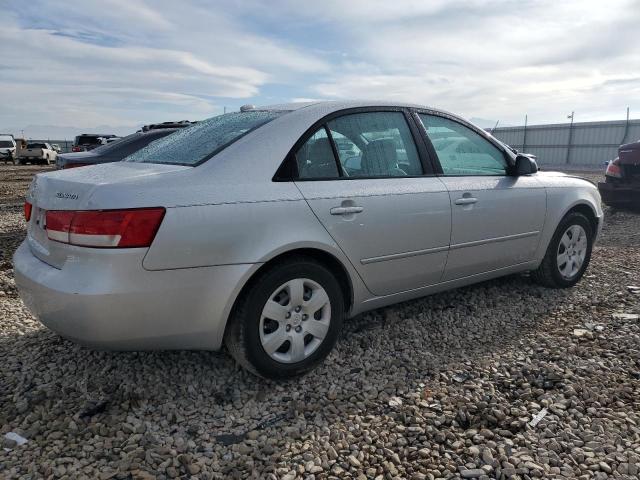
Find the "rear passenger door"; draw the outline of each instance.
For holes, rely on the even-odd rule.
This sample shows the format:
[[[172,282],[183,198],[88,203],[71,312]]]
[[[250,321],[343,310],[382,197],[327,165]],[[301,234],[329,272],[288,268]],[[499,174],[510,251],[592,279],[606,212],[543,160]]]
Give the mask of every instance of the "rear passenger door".
[[[438,283],[443,275],[449,244],[451,217],[449,196],[443,183],[434,175],[416,125],[404,110],[343,112],[330,118],[306,139],[294,154],[298,173],[296,183],[315,214],[349,259],[371,292],[377,295],[386,295]]]
[[[443,280],[448,281],[517,265],[533,260],[539,241],[546,213],[546,191],[534,176],[512,176],[508,174],[508,164],[504,152],[481,134],[453,119],[434,114],[420,113],[419,118],[438,159],[441,170],[441,178],[449,191],[452,211],[452,224],[450,252]]]

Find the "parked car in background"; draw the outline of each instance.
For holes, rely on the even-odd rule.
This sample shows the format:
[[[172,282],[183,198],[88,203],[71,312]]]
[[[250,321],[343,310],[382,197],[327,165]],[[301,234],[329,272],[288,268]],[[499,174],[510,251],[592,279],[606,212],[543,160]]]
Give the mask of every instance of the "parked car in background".
[[[140,130],[144,132],[150,130],[162,129],[171,128],[183,128],[192,125],[198,122],[194,122],[186,120],[180,121],[171,121],[153,124],[145,125]]]
[[[47,164],[55,163],[57,156],[56,152],[49,143],[41,142],[35,143],[27,143],[26,148],[21,150],[18,157],[18,162],[23,165],[27,163],[38,164]]]
[[[7,163],[13,163],[16,156],[17,145],[13,135],[7,134],[0,134],[0,161]]]
[[[89,151],[102,145],[108,142],[106,140],[118,138],[116,135],[110,134],[81,134],[83,135],[76,136],[72,148],[72,152]]]
[[[171,127],[165,126],[170,123],[167,121],[164,127],[147,128],[135,133],[117,140],[98,147],[90,151],[84,152],[75,152],[64,154],[60,154],[56,163],[58,169],[67,169],[71,168],[104,163],[116,162],[120,161],[129,155],[143,148],[152,142],[173,133],[181,128],[191,125],[191,123],[178,123],[179,127]]]
[[[618,150],[618,157],[608,163],[605,173],[605,182],[600,182],[598,186],[603,202],[608,205],[614,207],[640,207],[640,140],[633,143],[621,145]]]
[[[43,324],[64,336],[84,344],[117,349],[220,349],[224,343],[239,363],[261,376],[285,378],[306,372],[327,357],[340,334],[344,318],[387,305],[513,273],[530,271],[535,280],[551,288],[573,287],[583,276],[604,217],[597,188],[590,182],[558,172],[538,172],[535,160],[510,150],[481,129],[452,114],[410,104],[350,102],[321,102],[253,108],[217,116],[160,140],[117,163],[35,175],[25,203],[28,236],[14,255],[15,280],[24,302]],[[337,147],[333,137],[346,138],[358,148]],[[447,137],[464,148],[448,149]]]

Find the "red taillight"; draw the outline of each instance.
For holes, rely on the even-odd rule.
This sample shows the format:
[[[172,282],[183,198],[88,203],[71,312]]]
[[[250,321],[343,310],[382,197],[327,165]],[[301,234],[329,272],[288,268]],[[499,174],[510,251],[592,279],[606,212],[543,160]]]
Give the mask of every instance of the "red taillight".
[[[165,212],[165,208],[146,208],[142,209],[114,210],[90,211],[47,211],[46,216],[46,228],[49,239],[64,243],[81,246],[115,248],[123,248],[146,247],[150,246],[163,219]]]
[[[78,152],[82,151],[82,148],[78,146],[73,146],[72,148],[72,152]]]
[[[84,163],[68,163],[63,166],[63,169],[68,169],[86,166],[90,164]]]
[[[27,201],[25,201],[24,208],[24,214],[26,222],[29,222],[31,217],[32,209],[32,204]]]
[[[617,158],[608,163],[605,173],[605,175],[610,177],[621,178],[622,176],[622,170],[619,164],[619,159]]]

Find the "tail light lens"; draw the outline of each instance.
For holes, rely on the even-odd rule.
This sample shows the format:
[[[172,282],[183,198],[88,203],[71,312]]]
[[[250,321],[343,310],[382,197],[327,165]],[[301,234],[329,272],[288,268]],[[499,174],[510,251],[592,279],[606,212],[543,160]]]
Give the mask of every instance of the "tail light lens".
[[[82,151],[82,148],[78,146],[73,146],[72,148],[72,152],[78,152]]]
[[[618,178],[622,178],[622,170],[619,163],[619,158],[616,158],[608,163],[605,173],[606,176]]]
[[[48,238],[58,242],[81,246],[107,248],[133,248],[150,246],[157,232],[165,213],[165,208],[154,208],[115,210],[85,211],[47,211],[46,216],[46,227]]]
[[[31,217],[32,209],[32,204],[27,201],[25,201],[24,208],[24,215],[26,222],[29,222]]]

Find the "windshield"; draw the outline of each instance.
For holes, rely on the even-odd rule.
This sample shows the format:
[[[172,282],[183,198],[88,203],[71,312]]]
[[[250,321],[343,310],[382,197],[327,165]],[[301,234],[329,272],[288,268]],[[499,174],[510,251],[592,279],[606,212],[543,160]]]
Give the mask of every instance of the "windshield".
[[[250,111],[224,114],[205,120],[166,137],[151,144],[126,158],[124,161],[147,163],[161,163],[194,166],[203,162],[247,133],[286,113],[282,111]]]
[[[12,142],[8,141],[0,141],[0,148],[11,148],[15,145]]]

